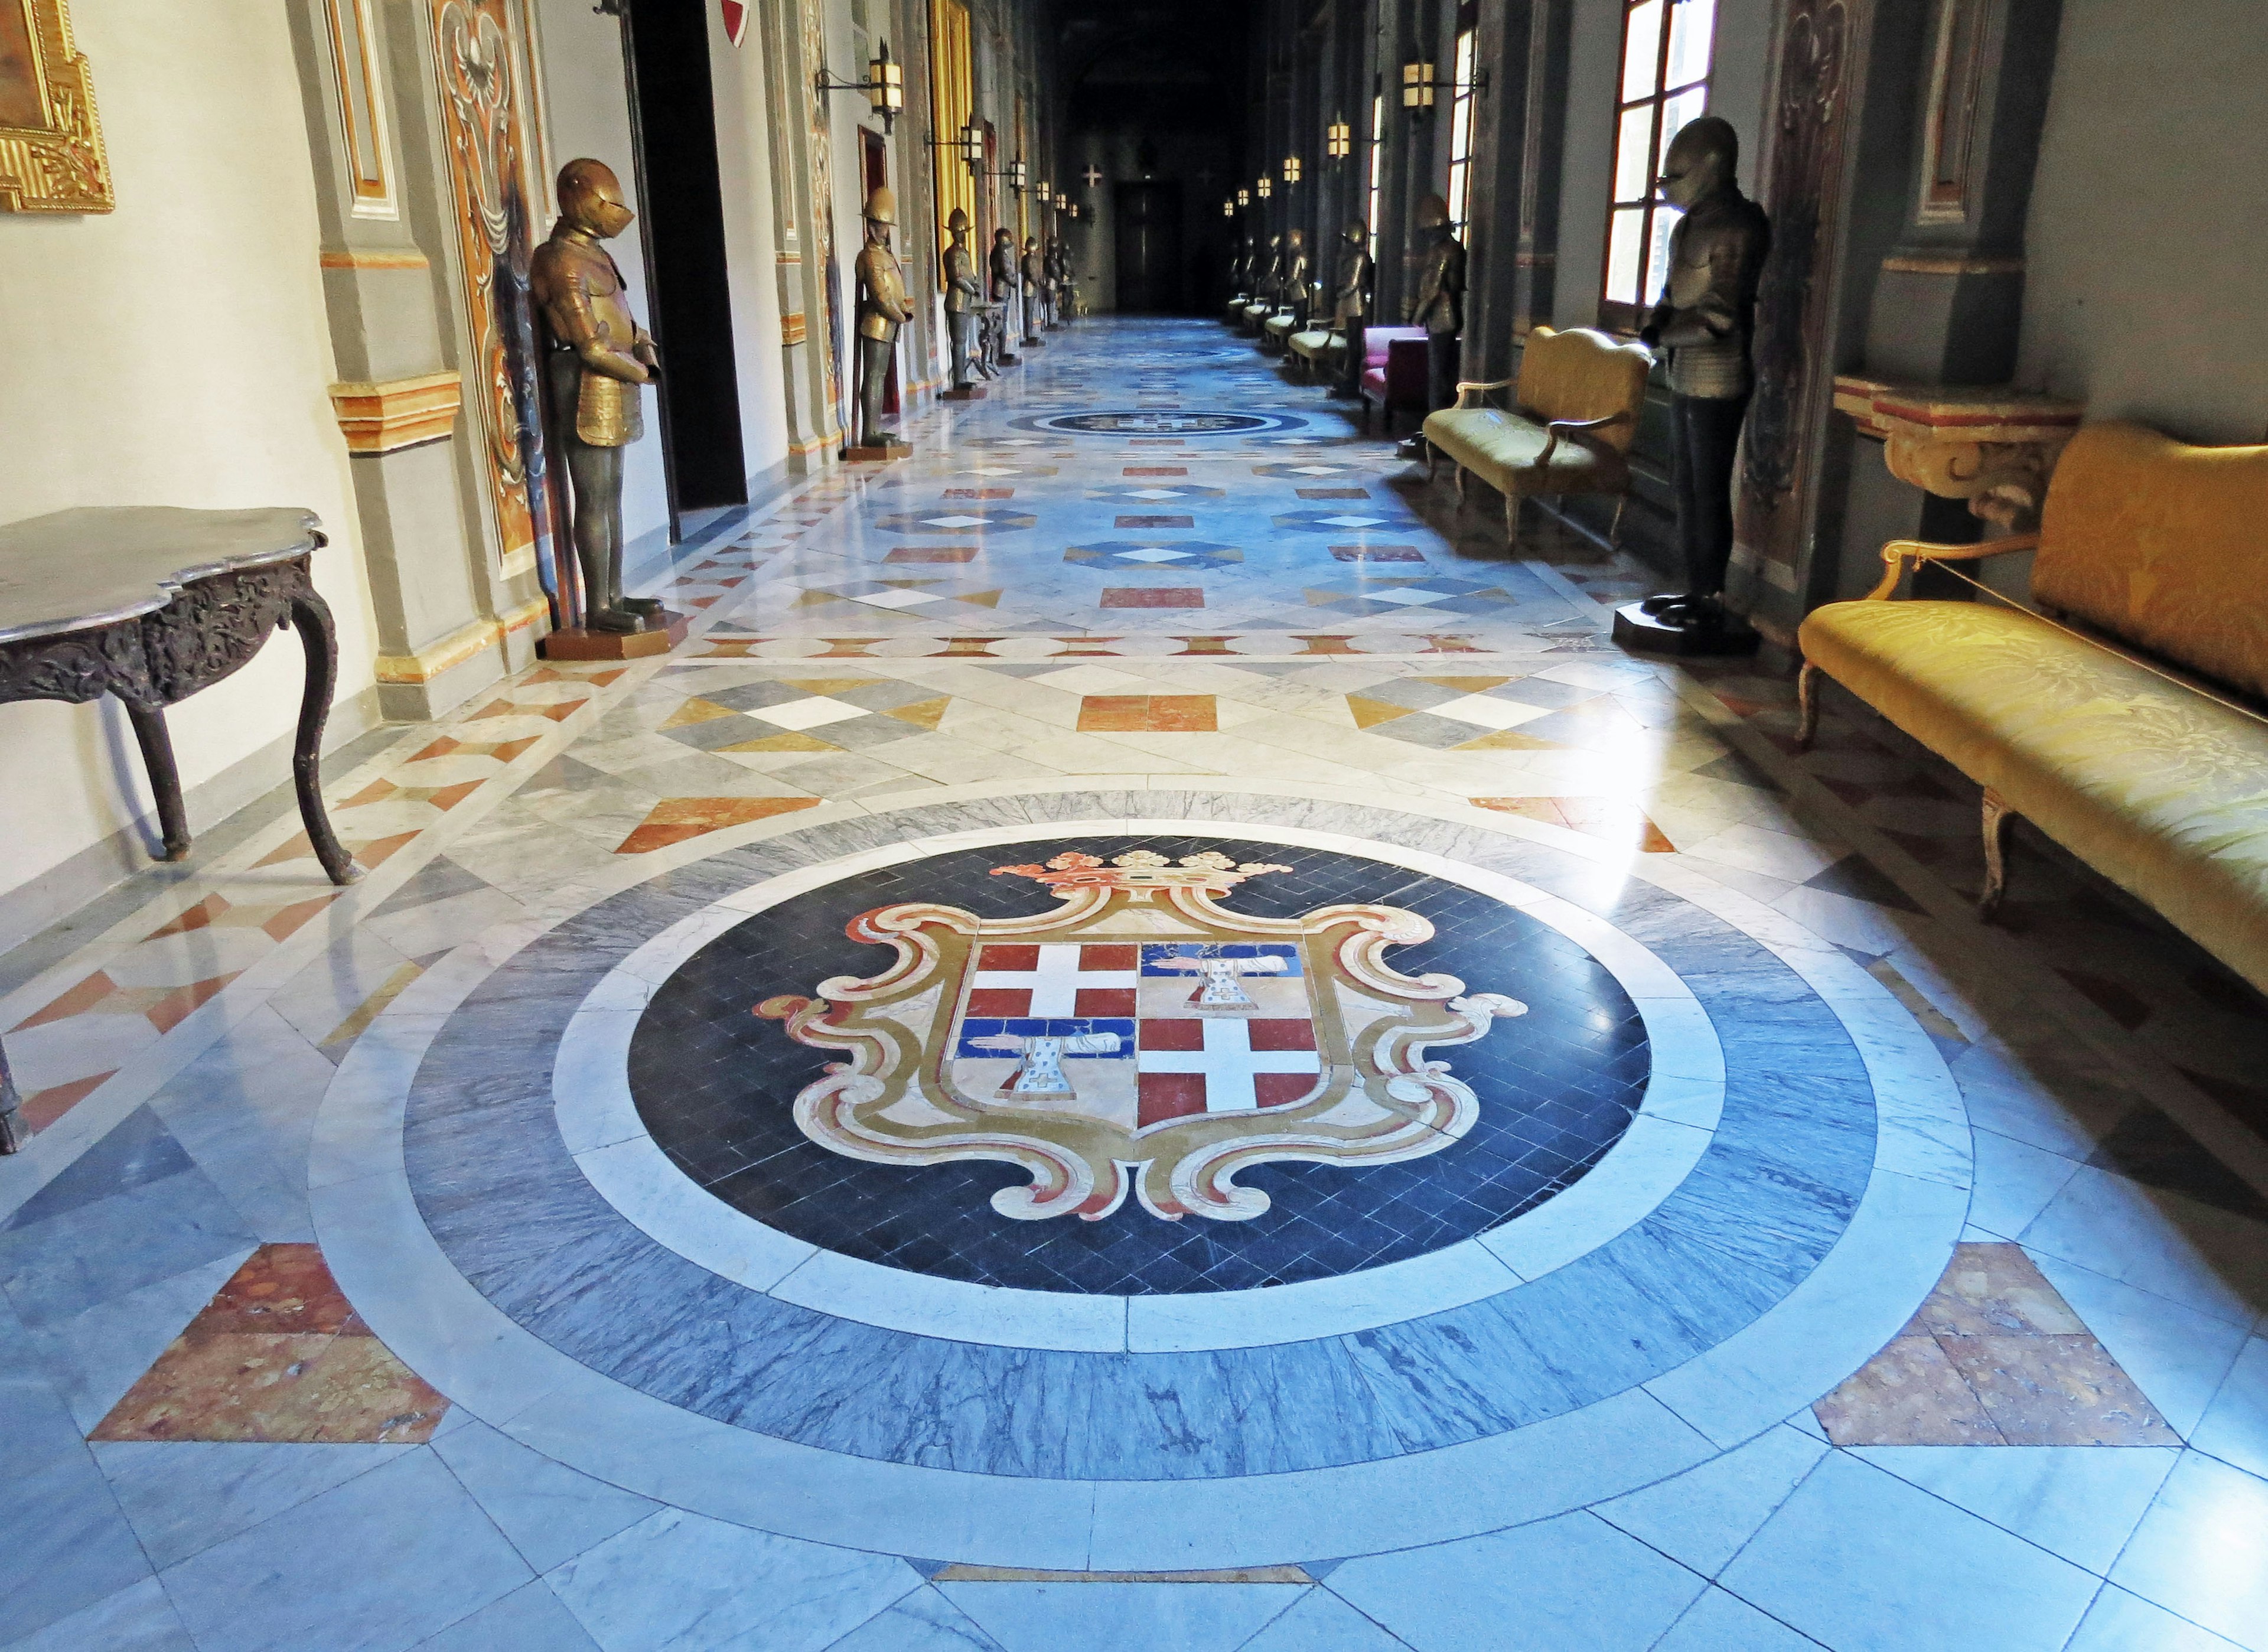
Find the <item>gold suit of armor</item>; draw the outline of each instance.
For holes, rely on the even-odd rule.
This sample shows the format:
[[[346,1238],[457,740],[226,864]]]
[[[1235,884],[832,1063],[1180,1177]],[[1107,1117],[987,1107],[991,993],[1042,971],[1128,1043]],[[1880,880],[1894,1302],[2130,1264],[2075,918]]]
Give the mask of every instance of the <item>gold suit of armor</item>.
[[[869,241],[862,249],[855,264],[860,289],[858,330],[860,336],[887,343],[895,341],[899,328],[911,314],[897,260],[887,248]]]
[[[1454,237],[1446,237],[1428,248],[1420,267],[1410,316],[1411,324],[1424,327],[1429,334],[1448,336],[1461,333],[1466,277],[1466,250]]]
[[[635,363],[637,350],[652,348],[652,340],[630,313],[624,295],[624,282],[609,253],[563,223],[532,256],[530,287],[556,342],[574,350],[583,362],[575,413],[575,435],[593,446],[622,446],[641,439],[643,431],[640,384],[613,374],[593,360],[618,357]]]

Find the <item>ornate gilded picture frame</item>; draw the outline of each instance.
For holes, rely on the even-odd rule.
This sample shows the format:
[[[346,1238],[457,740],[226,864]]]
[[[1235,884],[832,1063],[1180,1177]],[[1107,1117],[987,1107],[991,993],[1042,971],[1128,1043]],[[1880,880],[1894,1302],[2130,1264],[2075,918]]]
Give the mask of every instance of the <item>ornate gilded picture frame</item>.
[[[72,41],[66,0],[0,0],[0,211],[86,213],[113,210],[114,196],[94,106],[91,72]]]

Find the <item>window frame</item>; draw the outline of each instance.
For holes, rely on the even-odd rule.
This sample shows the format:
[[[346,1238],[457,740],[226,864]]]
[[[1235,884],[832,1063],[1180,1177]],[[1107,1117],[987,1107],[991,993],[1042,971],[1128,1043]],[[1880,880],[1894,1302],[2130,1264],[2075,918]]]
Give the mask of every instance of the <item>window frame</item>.
[[[1365,216],[1372,258],[1377,257],[1381,240],[1385,114],[1384,92],[1374,89],[1371,109]]]
[[[1613,97],[1610,104],[1609,197],[1604,211],[1598,292],[1599,327],[1607,331],[1634,336],[1644,325],[1655,300],[1653,252],[1660,221],[1667,215],[1671,225],[1683,216],[1681,210],[1659,199],[1655,187],[1664,148],[1663,114],[1668,102],[1697,90],[1705,114],[1713,77],[1718,0],[1710,0],[1712,11],[1701,76],[1673,85],[1668,84],[1674,21],[1680,7],[1697,0],[1660,0],[1652,92],[1628,100],[1623,97],[1625,67],[1630,61],[1632,26],[1649,0],[1624,0],[1620,46],[1614,65]],[[1635,303],[1612,299],[1609,290],[1617,216],[1640,209],[1638,299]],[[1648,110],[1643,199],[1616,198],[1614,182],[1622,172],[1624,129],[1629,114],[1642,108]]]
[[[1477,68],[1477,6],[1461,6],[1451,54],[1449,127],[1445,197],[1448,204],[1453,234],[1462,242],[1469,242],[1471,184],[1476,131],[1475,80]]]

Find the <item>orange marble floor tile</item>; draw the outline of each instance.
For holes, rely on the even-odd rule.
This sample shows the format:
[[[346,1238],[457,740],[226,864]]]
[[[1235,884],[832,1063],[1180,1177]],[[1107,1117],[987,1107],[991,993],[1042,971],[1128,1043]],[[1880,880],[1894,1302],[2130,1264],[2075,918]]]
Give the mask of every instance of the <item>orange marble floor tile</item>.
[[[885,563],[897,564],[966,564],[978,556],[978,548],[972,546],[928,546],[910,545],[893,548],[884,558]]]
[[[2183,1442],[2018,1245],[2005,1243],[1960,1244],[1940,1282],[1897,1338],[1813,1409],[1831,1441],[1837,1445],[2179,1446]]]
[[[1202,587],[1106,587],[1101,594],[1100,606],[1108,608],[1196,608],[1205,606]]]
[[[255,1251],[100,1422],[90,1438],[105,1441],[175,1441],[321,1443],[418,1443],[430,1438],[450,1403],[393,1355],[352,1311],[313,1244],[274,1244]]]
[[[1634,847],[1642,852],[1675,852],[1675,845],[1643,811],[1633,806],[1594,798],[1513,797],[1469,799],[1474,805],[1536,820]],[[1526,743],[1502,741],[1501,735],[1519,734],[1513,729],[1488,738],[1488,749],[1539,749],[1554,744],[1533,736],[1521,737]],[[1471,749],[1483,743],[1474,741],[1459,749]]]
[[[614,852],[619,854],[644,853],[711,832],[816,806],[821,800],[814,798],[773,797],[770,798],[683,798],[661,800]]]
[[[1078,726],[1080,732],[1217,732],[1216,699],[1211,695],[1176,696],[1083,696]]]

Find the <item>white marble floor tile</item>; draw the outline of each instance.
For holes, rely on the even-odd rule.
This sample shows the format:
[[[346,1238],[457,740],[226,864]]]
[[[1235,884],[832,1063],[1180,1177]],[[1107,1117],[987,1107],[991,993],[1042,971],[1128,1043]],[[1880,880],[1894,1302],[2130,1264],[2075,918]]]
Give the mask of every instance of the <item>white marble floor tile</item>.
[[[1653,1648],[1653,1652],[1808,1652],[1821,1645],[1720,1589],[1710,1588]]]
[[[1975,1176],[1969,1217],[1970,1224],[2007,1239],[2022,1233],[2080,1169],[2078,1162],[1989,1130],[1972,1131]]]
[[[1705,1580],[1591,1515],[1580,1511],[1528,1525],[1447,1544],[1348,1561],[1330,1575],[1330,1589],[1421,1652],[1616,1652],[1651,1647],[1705,1589]]]
[[[11,1652],[198,1652],[197,1647],[156,1577],[147,1577],[22,1638],[0,1641]],[[0,1607],[0,1637],[11,1634],[9,1614]]]
[[[1992,1648],[1993,1652],[2057,1652],[2076,1625],[2097,1587],[2094,1575],[1845,1453],[1831,1453],[1727,1567],[1719,1580],[1725,1589],[1837,1652],[1916,1652],[1924,1648]]]
[[[2019,1237],[2028,1249],[2066,1260],[2191,1306],[2239,1327],[2250,1327],[2268,1306],[2268,1228],[2160,1189],[2151,1188],[2089,1165],[2081,1167]]]
[[[2268,1482],[2196,1452],[2185,1452],[2110,1574],[2111,1582],[2256,1652],[2268,1648]]]
[[[2064,1652],[2235,1652],[2236,1644],[2112,1585],[2103,1587]]]
[[[1716,1576],[1827,1453],[1826,1442],[1782,1424],[1745,1445],[1668,1480],[1593,1508],[1592,1513],[1705,1576]]]
[[[2196,1449],[2255,1475],[2268,1478],[2268,1338],[2256,1336],[2249,1340],[2188,1441]]]
[[[830,1648],[828,1652],[1003,1652],[999,1644],[931,1585],[909,1595],[848,1634]]]
[[[474,1420],[434,1441],[433,1449],[535,1571],[545,1572],[658,1511],[657,1503],[565,1467]]]
[[[938,1590],[1009,1652],[1060,1652],[1064,1647],[1123,1648],[1129,1652],[1233,1652],[1293,1605],[1310,1588],[1292,1584],[1081,1582],[1052,1581],[1021,1582],[947,1582]]]
[[[598,1652],[597,1645],[556,1595],[540,1579],[523,1585],[417,1645],[415,1652]]]
[[[2222,1318],[2043,1253],[2029,1252],[2044,1276],[2177,1434],[2186,1436],[2197,1427],[2227,1377],[2247,1338],[2244,1329]]]
[[[1328,1589],[1311,1589],[1241,1648],[1238,1652],[1407,1652],[1408,1645]]]
[[[163,1569],[416,1449],[413,1446],[183,1442],[114,1442],[96,1443],[90,1449],[152,1564]]]
[[[745,1647],[771,1652],[817,1652],[920,1586],[920,1575],[901,1560],[778,1537],[674,1508],[664,1508],[545,1575],[605,1652],[662,1652],[662,1648]]]
[[[1954,1447],[1858,1448],[1852,1454],[2097,1575],[2108,1572],[2174,1466],[2180,1452],[2171,1448],[2104,1447]]]

